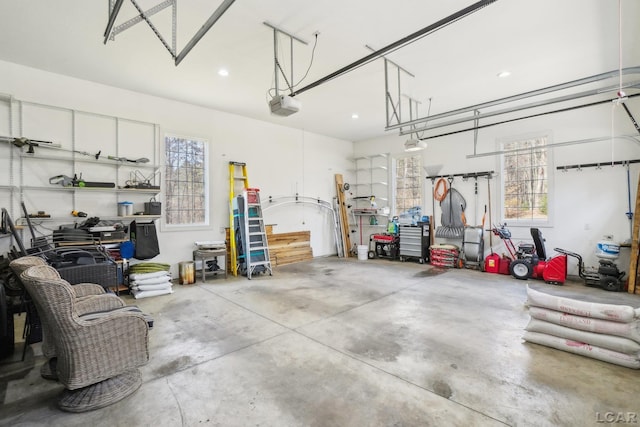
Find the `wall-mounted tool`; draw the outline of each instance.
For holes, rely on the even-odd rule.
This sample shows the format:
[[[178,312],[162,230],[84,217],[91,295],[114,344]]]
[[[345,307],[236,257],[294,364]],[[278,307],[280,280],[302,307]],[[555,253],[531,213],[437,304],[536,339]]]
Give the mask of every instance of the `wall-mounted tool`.
[[[125,182],[125,188],[146,189],[154,189],[159,190],[160,188],[159,184],[160,180],[160,172],[158,171],[146,176],[139,170],[135,170],[130,173],[130,179]]]
[[[64,187],[71,187],[75,186],[74,183],[74,179],[65,175],[59,175],[52,177],[49,179],[49,183],[52,184],[59,184],[63,186]]]
[[[148,163],[151,161],[147,158],[143,157],[135,159],[130,159],[126,157],[106,156],[110,160],[122,162],[127,162],[131,163],[140,164]]]
[[[29,219],[30,218],[50,218],[51,216],[51,215],[46,213],[46,211],[38,211],[37,213],[33,214],[28,214]]]
[[[96,153],[92,153],[85,151],[76,150],[62,147],[60,143],[54,143],[50,141],[39,140],[22,137],[12,137],[0,136],[0,142],[7,142],[21,148],[28,145],[27,154],[35,154],[35,147],[49,148],[71,153],[79,154],[85,156],[92,157],[96,160],[100,160],[101,156],[109,160],[126,163],[141,164],[149,163],[150,159],[143,157],[135,159],[131,159],[127,157],[115,156],[102,156],[101,150]]]
[[[48,141],[37,140],[33,140],[22,137],[0,137],[0,141],[8,142],[20,148],[26,145],[28,146],[27,154],[34,154],[35,152],[34,147],[38,147],[42,144],[45,144],[51,147],[55,148],[59,148],[59,145],[54,144]]]
[[[90,157],[94,157],[97,161],[101,154],[101,150],[94,154],[84,151],[62,148],[60,144],[49,141],[30,139],[23,137],[10,137],[0,136],[0,142],[8,142],[20,148],[28,145],[27,154],[35,154],[35,147],[41,147],[55,149],[67,152],[76,153]]]
[[[49,181],[50,184],[59,184],[65,187],[75,187],[104,188],[115,188],[115,183],[107,182],[96,182],[84,181],[81,173],[79,178],[75,173],[73,178],[65,175],[58,175],[50,178]]]

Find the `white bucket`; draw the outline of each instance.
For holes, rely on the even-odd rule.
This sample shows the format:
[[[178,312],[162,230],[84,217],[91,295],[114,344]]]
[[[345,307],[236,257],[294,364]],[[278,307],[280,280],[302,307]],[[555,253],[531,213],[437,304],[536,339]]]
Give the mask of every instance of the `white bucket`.
[[[364,245],[358,245],[357,248],[358,260],[367,260],[368,258],[368,246]]]
[[[125,202],[119,202],[118,205],[118,216],[129,216],[133,215],[133,203],[128,201],[123,201]]]

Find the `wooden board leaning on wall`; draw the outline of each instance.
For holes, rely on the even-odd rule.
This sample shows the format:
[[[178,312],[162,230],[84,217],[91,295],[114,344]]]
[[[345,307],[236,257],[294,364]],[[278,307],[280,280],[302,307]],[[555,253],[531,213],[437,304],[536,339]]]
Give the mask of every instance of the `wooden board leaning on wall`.
[[[279,266],[313,259],[312,249],[310,245],[310,231],[304,231],[284,233],[273,233],[273,225],[266,225],[265,227],[272,266]],[[229,240],[229,229],[226,227],[226,234],[225,239],[228,253],[230,249]],[[230,257],[227,258],[228,264],[230,261]],[[230,268],[229,263],[226,268]]]

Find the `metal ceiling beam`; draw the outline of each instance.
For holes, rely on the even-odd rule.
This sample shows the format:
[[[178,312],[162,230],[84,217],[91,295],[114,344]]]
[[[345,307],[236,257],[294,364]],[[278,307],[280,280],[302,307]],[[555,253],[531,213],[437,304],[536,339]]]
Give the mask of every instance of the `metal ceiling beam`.
[[[639,134],[640,132],[640,127],[637,122],[633,115],[625,103],[623,101],[622,105],[630,119],[632,123],[638,132]]]
[[[531,114],[526,116],[507,119],[498,122],[480,125],[476,125],[470,128],[462,129],[419,138],[421,140],[435,139],[436,138],[462,133],[478,129],[482,129],[511,122],[552,114],[570,111],[577,109],[585,108],[615,102],[619,99],[615,98],[613,99],[607,99],[584,104],[577,105],[539,113]],[[636,94],[630,95],[626,98],[634,98],[640,96],[640,93]],[[470,120],[474,120],[473,116]]]
[[[392,52],[403,47],[444,27],[477,11],[497,1],[498,0],[483,0],[475,3],[409,35],[340,69],[296,91],[290,93],[291,96],[295,96],[336,78],[377,59],[388,53]]]
[[[141,22],[145,20],[145,16],[148,17],[153,15],[167,8],[167,7],[175,5],[176,0],[167,0],[147,10],[135,17],[115,27],[111,32],[110,38],[113,39],[116,35]]]
[[[107,26],[104,33],[104,44],[106,44],[116,19],[121,7],[124,0],[116,0],[113,6],[109,12],[109,17],[108,21]]]
[[[145,21],[164,46],[169,52],[175,59],[175,51],[166,41],[157,29],[149,19],[147,15],[137,3],[136,0],[130,0],[138,12],[140,17]]]
[[[474,110],[474,116],[470,117],[464,117],[430,125],[414,128],[417,130],[408,131],[400,129],[399,135],[405,135],[413,133],[417,131],[421,132],[449,126],[470,121],[476,122],[480,119],[485,119],[491,117],[503,115],[511,113],[549,105],[557,103],[564,102],[601,94],[610,91],[616,91],[620,86],[612,86],[605,89],[596,89],[539,101],[499,110],[484,113],[480,113],[479,110]],[[635,87],[640,85],[640,81],[636,81],[624,87]],[[433,118],[429,118],[429,121],[436,120]]]
[[[611,71],[564,83],[503,98],[459,109],[454,110],[393,125],[385,127],[385,130],[392,130],[404,127],[441,119],[465,113],[471,113],[475,111],[532,97],[546,94],[587,84],[596,82],[610,78],[618,77],[621,73],[625,75],[636,73],[640,73],[640,66],[636,66]],[[471,121],[477,118],[473,116],[469,116],[465,121]],[[425,126],[419,130],[429,130],[430,126]],[[502,113],[510,112],[506,110]]]
[[[176,18],[177,0],[167,0],[145,11],[137,4],[136,0],[130,0],[138,12],[137,16],[125,22],[114,29],[113,26],[124,0],[110,0],[109,20],[104,35],[104,43],[106,44],[108,39],[140,22],[145,21],[165,47],[169,51],[177,66],[236,0],[224,0],[209,18],[187,44],[179,54],[177,54],[176,39]],[[149,19],[149,17],[163,10],[169,6],[173,6],[172,21],[172,47],[167,42]]]
[[[222,4],[217,8],[211,16],[177,56],[175,60],[176,67],[210,29],[227,10],[236,0],[224,0]]]
[[[415,75],[409,71],[386,57],[387,56],[382,55],[382,58],[386,59],[388,62],[401,70],[411,77],[415,77]],[[366,44],[365,43],[365,48],[366,48],[373,52],[376,52],[376,50],[370,46]]]
[[[274,61],[275,96],[280,95],[279,82],[279,75],[281,74],[287,84],[289,90],[292,90],[292,85],[294,85],[293,66],[293,40],[297,41],[308,46],[308,42],[286,31],[285,31],[266,21],[262,23],[273,30]],[[291,81],[288,80],[283,69],[281,67],[278,58],[279,45],[278,42],[278,34],[281,34],[289,38],[290,44],[290,65]],[[317,32],[316,34],[316,42],[317,40]]]
[[[281,33],[289,37],[290,38],[295,40],[305,45],[306,45],[310,44],[308,42],[290,33],[285,31],[278,27],[272,24],[267,21],[264,21],[263,24],[264,25],[272,29],[277,32]]]

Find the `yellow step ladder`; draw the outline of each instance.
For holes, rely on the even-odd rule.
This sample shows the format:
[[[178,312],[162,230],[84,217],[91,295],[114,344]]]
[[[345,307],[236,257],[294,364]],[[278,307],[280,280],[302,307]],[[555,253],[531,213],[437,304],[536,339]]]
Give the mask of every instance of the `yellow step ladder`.
[[[229,164],[229,233],[230,261],[231,273],[236,277],[238,273],[238,257],[236,244],[235,225],[234,216],[238,214],[234,211],[234,201],[237,194],[242,194],[243,190],[249,187],[246,163],[230,161]]]

